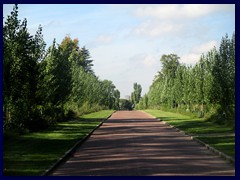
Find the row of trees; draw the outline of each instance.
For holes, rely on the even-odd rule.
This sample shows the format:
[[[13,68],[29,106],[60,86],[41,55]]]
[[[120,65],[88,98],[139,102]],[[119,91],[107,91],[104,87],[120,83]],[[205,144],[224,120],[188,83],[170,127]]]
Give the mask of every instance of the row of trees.
[[[219,49],[214,48],[207,53],[202,55],[198,63],[193,66],[189,66],[179,63],[179,57],[175,54],[163,55],[160,60],[162,64],[162,68],[155,78],[148,93],[141,99],[138,105],[139,108],[162,108],[182,110],[198,114],[199,117],[203,117],[207,115],[212,115],[217,122],[230,123],[234,122],[235,106],[235,34],[233,34],[232,38],[229,38],[227,34],[222,40]]]
[[[18,20],[18,6],[15,5],[11,14],[6,18],[3,30],[4,62],[4,102],[3,106],[4,118],[4,129],[22,129],[37,130],[76,114],[86,113],[106,108],[111,109],[119,109],[119,104],[120,92],[117,90],[112,82],[108,80],[100,80],[94,73],[92,68],[93,64],[88,50],[84,47],[80,48],[79,43],[77,39],[72,39],[68,36],[64,38],[60,45],[57,44],[55,39],[50,47],[46,50],[46,45],[43,38],[41,25],[34,36],[30,35],[27,29],[27,20],[25,19],[22,21]]]

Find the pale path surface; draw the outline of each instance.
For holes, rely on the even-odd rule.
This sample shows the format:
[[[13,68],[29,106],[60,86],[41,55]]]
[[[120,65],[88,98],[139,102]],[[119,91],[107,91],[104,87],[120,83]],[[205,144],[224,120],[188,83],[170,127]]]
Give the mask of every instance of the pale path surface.
[[[139,111],[118,111],[111,116],[103,125],[94,132],[91,136],[73,155],[70,159],[61,165],[57,169],[52,175],[65,175],[69,176],[92,175],[115,176],[140,176],[183,175],[234,175],[235,173],[234,167],[209,151],[207,149],[183,134],[164,124],[146,113]]]

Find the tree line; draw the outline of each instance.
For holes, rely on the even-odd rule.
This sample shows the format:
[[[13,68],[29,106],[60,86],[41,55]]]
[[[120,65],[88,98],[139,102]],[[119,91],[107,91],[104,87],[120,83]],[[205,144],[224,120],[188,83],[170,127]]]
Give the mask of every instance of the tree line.
[[[227,34],[222,38],[219,49],[214,48],[205,54],[202,54],[198,62],[193,66],[188,66],[179,62],[179,57],[175,54],[163,55],[160,60],[162,64],[162,68],[155,77],[154,81],[150,87],[149,92],[143,96],[137,106],[140,109],[152,108],[161,109],[174,110],[180,112],[187,112],[192,113],[201,117],[205,117],[221,123],[233,124],[235,119],[235,32],[230,39]]]
[[[55,39],[50,47],[46,49],[46,43],[44,42],[41,25],[38,29],[35,35],[31,35],[28,31],[26,18],[22,21],[18,19],[18,6],[15,5],[11,14],[6,17],[3,28],[3,45],[4,49],[3,68],[3,80],[4,86],[3,91],[4,95],[3,110],[3,122],[4,130],[14,130],[18,131],[27,130],[34,131],[45,128],[54,123],[71,118],[75,115],[79,115],[103,109],[118,109],[119,105],[120,93],[115,86],[110,80],[100,80],[95,74],[93,70],[93,61],[87,48],[85,47],[79,47],[79,41],[76,39],[72,39],[67,35],[60,44],[57,44]]]

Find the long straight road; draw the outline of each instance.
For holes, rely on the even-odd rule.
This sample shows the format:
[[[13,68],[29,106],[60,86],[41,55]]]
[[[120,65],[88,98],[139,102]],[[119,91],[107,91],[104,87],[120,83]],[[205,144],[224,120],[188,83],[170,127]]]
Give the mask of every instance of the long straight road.
[[[87,141],[83,143],[73,155],[64,163],[60,165],[52,175],[57,176],[92,176],[96,175],[105,176],[175,176],[184,175],[182,176],[193,175],[205,176],[214,175],[235,175],[235,170],[233,166],[188,137],[163,123],[146,113],[139,111],[117,111],[94,132]]]

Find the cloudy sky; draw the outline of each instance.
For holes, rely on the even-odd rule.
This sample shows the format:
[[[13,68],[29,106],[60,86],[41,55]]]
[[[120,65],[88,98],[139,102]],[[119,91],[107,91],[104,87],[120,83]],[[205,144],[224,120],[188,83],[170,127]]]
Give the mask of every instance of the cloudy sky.
[[[143,90],[142,94],[147,93],[154,77],[161,68],[160,59],[163,54],[167,54],[174,53],[181,57],[180,62],[187,64],[195,64],[198,60],[201,54],[206,52],[215,46],[218,47],[222,37],[227,33],[231,36],[235,29],[235,5],[221,4],[202,5],[192,4],[185,4],[177,5],[171,4],[145,5],[100,5],[75,4],[69,5],[64,4],[60,5],[40,4],[23,5],[19,4],[19,19],[27,18],[29,32],[34,35],[40,23],[42,25],[44,38],[49,47],[55,37],[59,44],[65,36],[69,34],[71,38],[78,38],[81,46],[85,46],[90,52],[91,56],[94,61],[94,70],[97,76],[101,79],[105,79],[112,80],[121,93],[121,97],[132,94],[134,81],[142,85]],[[11,12],[13,5],[3,5],[3,16],[5,17]]]

